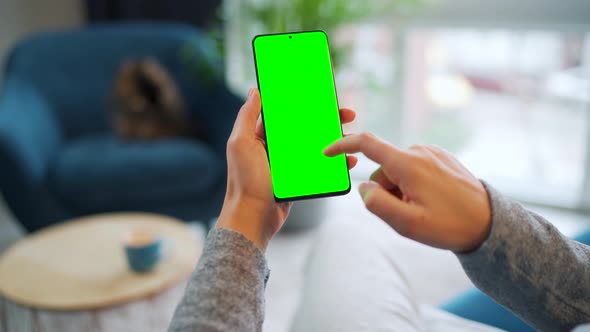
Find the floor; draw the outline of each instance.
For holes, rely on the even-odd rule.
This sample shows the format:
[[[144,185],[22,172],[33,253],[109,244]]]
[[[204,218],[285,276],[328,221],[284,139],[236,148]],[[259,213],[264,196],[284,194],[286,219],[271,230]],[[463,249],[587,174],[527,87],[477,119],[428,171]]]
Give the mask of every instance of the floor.
[[[264,331],[287,331],[296,308],[302,283],[303,269],[307,254],[314,239],[315,232],[313,228],[306,230],[282,232],[272,241],[266,255],[272,272],[267,288],[266,317]],[[436,305],[441,303],[465,289],[471,287],[471,283],[462,271],[456,258],[449,252],[430,248],[393,234],[399,250],[398,260],[401,267],[408,276],[419,301]],[[329,223],[337,223],[345,218],[361,218],[367,222],[381,222],[364,209],[358,195],[354,190],[349,195],[336,198],[324,199],[326,206],[323,220],[318,222]],[[567,235],[575,234],[590,225],[586,216],[548,209],[534,208],[532,209],[548,217]],[[0,199],[0,253],[23,233]],[[295,219],[286,222],[297,222]]]

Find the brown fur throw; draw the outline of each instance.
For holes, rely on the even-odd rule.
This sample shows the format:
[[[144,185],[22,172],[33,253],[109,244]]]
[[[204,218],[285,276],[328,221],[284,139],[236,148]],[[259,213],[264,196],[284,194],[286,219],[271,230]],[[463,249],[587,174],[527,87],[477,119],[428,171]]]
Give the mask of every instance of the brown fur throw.
[[[152,139],[185,136],[204,138],[191,124],[182,99],[175,83],[165,68],[160,65],[155,59],[149,58],[127,61],[119,69],[115,80],[113,94],[113,124],[115,132],[122,138],[135,139]]]

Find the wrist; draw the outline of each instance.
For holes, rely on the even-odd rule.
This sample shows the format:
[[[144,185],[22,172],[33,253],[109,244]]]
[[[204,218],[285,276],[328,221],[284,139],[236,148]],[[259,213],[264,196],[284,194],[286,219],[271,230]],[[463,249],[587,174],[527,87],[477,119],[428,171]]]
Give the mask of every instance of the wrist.
[[[272,235],[267,228],[271,223],[269,210],[265,208],[263,204],[255,200],[247,199],[226,199],[215,227],[229,229],[238,232],[254,243],[264,253]]]
[[[477,204],[472,205],[481,207],[478,209],[479,215],[471,224],[473,228],[470,236],[471,240],[465,246],[461,252],[466,253],[473,252],[480,248],[483,243],[487,240],[490,235],[492,226],[492,215],[490,197],[484,182],[480,181],[479,182],[481,190]]]

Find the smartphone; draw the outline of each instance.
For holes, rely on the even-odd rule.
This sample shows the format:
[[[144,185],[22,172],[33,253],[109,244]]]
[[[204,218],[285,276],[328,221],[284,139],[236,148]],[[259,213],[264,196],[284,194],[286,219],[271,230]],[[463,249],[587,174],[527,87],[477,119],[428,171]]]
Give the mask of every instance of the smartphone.
[[[270,167],[273,191],[276,201],[289,201],[347,194],[350,190],[350,179],[345,155],[327,157],[322,153],[326,147],[342,137],[342,129],[339,117],[338,105],[327,35],[322,31],[304,31],[290,33],[268,34],[255,36],[252,42],[257,79],[262,103],[262,119],[266,135],[266,145]]]

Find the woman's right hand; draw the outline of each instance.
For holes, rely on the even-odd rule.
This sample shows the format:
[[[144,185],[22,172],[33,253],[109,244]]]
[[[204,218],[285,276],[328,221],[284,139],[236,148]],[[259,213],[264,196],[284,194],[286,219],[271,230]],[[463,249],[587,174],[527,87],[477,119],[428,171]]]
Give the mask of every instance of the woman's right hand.
[[[370,176],[370,181],[363,183],[358,187],[367,209],[382,219],[401,235],[431,246],[461,252],[467,252],[477,249],[489,235],[491,224],[491,210],[487,193],[482,183],[448,152],[436,146],[424,145],[414,146],[407,150],[402,150],[385,142],[371,134],[365,133],[346,136],[325,149],[324,153],[328,156],[360,152],[381,166]]]

